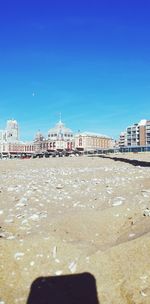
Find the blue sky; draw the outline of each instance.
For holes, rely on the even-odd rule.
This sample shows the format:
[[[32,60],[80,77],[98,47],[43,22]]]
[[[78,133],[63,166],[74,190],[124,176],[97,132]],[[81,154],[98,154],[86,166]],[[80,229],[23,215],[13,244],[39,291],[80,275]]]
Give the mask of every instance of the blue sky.
[[[59,112],[62,112],[62,120],[74,131],[90,131],[102,133],[117,138],[122,131],[129,125],[142,119],[150,119],[150,0],[144,0],[70,0],[21,0],[0,0],[0,128],[4,128],[6,120],[12,118],[17,119],[20,125],[21,139],[32,140],[38,128],[46,135],[48,130],[59,120]]]

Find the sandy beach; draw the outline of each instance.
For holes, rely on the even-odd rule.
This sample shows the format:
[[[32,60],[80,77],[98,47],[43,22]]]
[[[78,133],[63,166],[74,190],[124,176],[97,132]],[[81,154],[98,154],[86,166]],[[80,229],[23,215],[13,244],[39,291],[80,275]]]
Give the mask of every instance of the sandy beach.
[[[0,160],[0,258],[0,304],[26,304],[32,282],[37,278],[43,276],[58,276],[76,274],[87,272],[91,273],[95,278],[99,304],[150,304],[150,216],[145,211],[150,209],[150,167],[133,166],[132,164],[116,161],[105,158],[80,156],[82,157],[70,157],[42,159]],[[125,157],[150,161],[150,153],[132,155],[125,155]]]

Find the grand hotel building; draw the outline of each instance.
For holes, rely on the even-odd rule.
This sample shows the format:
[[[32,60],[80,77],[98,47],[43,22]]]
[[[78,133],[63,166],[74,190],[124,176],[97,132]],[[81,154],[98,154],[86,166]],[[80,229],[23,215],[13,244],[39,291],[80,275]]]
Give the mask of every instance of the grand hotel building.
[[[34,149],[36,153],[45,152],[61,151],[66,150],[72,150],[74,147],[74,136],[72,130],[68,128],[66,128],[64,123],[60,120],[54,127],[48,131],[48,136],[46,140],[39,130],[38,134],[37,132],[34,142]]]
[[[112,147],[112,139],[109,137],[104,135],[93,133],[88,132],[80,133],[74,135],[72,130],[68,128],[66,128],[65,124],[60,120],[54,127],[48,131],[48,136],[45,140],[43,136],[39,131],[36,135],[36,137],[34,143],[34,149],[37,153],[41,151],[44,152],[60,151],[60,152],[64,150],[69,151],[76,150],[84,152],[87,151],[91,151],[101,149],[107,149]]]
[[[94,133],[86,132],[76,134],[75,135],[71,129],[66,127],[64,123],[60,119],[58,123],[54,127],[49,130],[46,138],[42,135],[40,131],[37,132],[35,139],[31,142],[24,142],[20,141],[19,136],[19,128],[18,124],[16,120],[8,120],[7,125],[5,130],[0,130],[0,156],[2,157],[5,155],[11,156],[20,154],[21,155],[27,155],[38,154],[48,152],[52,152],[59,151],[57,152],[66,151],[71,151],[76,150],[84,152],[98,150],[103,150],[108,149],[112,147],[112,140],[110,137],[103,135]]]

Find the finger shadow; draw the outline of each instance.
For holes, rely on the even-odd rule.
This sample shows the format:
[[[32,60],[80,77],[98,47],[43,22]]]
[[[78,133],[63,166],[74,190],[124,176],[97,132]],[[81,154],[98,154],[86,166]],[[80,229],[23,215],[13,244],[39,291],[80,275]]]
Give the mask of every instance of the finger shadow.
[[[28,299],[26,304],[100,304],[100,302],[98,301],[96,285],[96,281],[93,275],[85,272],[80,274],[66,275],[46,277],[39,277],[32,283]]]

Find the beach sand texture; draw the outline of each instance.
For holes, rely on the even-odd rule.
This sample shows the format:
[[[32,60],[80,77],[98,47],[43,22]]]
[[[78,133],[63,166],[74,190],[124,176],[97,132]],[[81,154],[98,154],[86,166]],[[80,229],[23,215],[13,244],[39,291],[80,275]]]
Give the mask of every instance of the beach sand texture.
[[[37,278],[43,276],[65,275],[89,272],[95,277],[99,304],[150,304],[150,216],[143,216],[144,210],[150,209],[150,167],[133,166],[130,164],[103,158],[82,156],[78,157],[20,160],[6,160],[0,161],[0,268],[0,304],[25,304],[27,300],[32,282]],[[150,160],[149,154],[133,155],[143,160]]]

